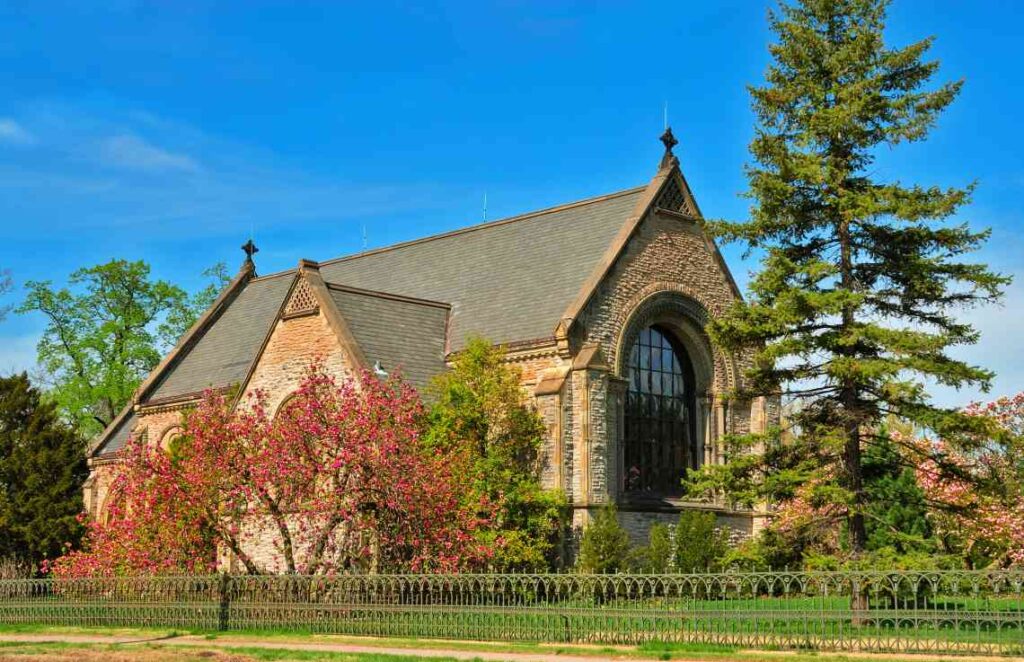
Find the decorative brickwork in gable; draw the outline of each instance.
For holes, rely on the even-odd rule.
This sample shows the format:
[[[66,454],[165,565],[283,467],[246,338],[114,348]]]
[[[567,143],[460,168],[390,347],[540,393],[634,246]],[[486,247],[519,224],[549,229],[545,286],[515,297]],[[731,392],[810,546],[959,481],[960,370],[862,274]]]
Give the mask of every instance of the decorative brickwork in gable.
[[[692,216],[696,216],[697,212],[691,201],[691,197],[685,189],[685,186],[678,177],[670,177],[654,204],[655,207],[668,210],[680,212]]]
[[[319,304],[306,278],[300,278],[293,289],[291,296],[283,312],[283,317],[290,317],[316,313],[319,309]]]

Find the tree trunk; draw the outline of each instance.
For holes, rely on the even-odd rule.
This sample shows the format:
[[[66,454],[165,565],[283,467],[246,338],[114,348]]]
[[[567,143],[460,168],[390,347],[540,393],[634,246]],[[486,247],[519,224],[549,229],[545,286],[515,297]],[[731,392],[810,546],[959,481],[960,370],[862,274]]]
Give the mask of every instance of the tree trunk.
[[[863,509],[864,497],[860,431],[862,415],[860,408],[860,394],[856,383],[850,379],[845,379],[840,390],[840,402],[842,406],[842,423],[844,431],[843,468],[844,486],[852,496],[852,501],[847,510],[848,533],[851,555],[857,560],[865,551],[867,538]],[[849,220],[843,219],[839,224],[840,260],[840,276],[843,289],[852,293],[855,286]],[[856,628],[864,624],[864,616],[869,606],[867,592],[854,581],[851,593],[851,624]],[[844,336],[852,332],[856,322],[854,305],[845,303],[842,310],[842,328]],[[842,345],[838,352],[848,358],[856,357],[856,348]]]
[[[267,508],[274,522],[278,529],[282,542],[282,549],[286,566],[286,572],[289,574],[296,574],[297,570],[295,562],[293,544],[286,518],[279,505],[270,495],[267,491],[259,488],[258,493],[259,497]]]
[[[315,574],[319,571],[323,560],[323,556],[331,537],[335,534],[336,529],[341,525],[344,519],[340,514],[334,514],[328,522],[324,530],[311,547],[308,557],[307,567],[305,573],[310,575]]]
[[[866,529],[862,510],[863,500],[863,482],[860,441],[860,430],[862,414],[859,401],[859,390],[854,380],[846,379],[841,386],[840,399],[845,440],[843,455],[845,487],[852,495],[853,501],[848,510],[849,543],[853,557],[859,557],[866,549]],[[848,292],[853,292],[855,284],[849,222],[844,219],[839,224],[838,233],[840,248],[840,275],[842,288]],[[842,310],[841,328],[844,336],[852,332],[856,322],[853,304],[845,303]],[[842,344],[836,352],[847,358],[856,357],[856,349]]]

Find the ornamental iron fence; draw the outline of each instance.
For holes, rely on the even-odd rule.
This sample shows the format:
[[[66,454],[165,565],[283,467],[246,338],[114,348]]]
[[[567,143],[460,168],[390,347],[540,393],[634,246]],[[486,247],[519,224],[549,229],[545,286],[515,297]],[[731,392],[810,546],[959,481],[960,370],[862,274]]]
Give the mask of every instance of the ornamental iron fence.
[[[787,572],[666,575],[584,575],[524,574],[132,577],[0,581],[0,624],[40,624],[70,626],[159,627],[195,630],[266,630],[399,637],[613,644],[684,642],[748,647],[845,651],[1024,654],[1024,571],[904,571],[896,572]]]

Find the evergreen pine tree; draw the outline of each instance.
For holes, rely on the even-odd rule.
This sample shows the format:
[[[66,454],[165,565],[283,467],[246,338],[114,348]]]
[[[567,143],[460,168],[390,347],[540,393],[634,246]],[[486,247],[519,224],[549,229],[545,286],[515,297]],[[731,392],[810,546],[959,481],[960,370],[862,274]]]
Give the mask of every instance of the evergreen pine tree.
[[[56,558],[63,552],[65,543],[77,543],[83,530],[76,517],[82,511],[82,486],[88,474],[82,440],[59,417],[54,403],[43,401],[38,390],[31,386],[25,373],[0,379],[0,555],[37,568],[43,560]]]
[[[897,554],[919,553],[930,554],[937,550],[927,517],[928,503],[924,491],[918,483],[914,468],[907,466],[895,443],[885,435],[879,435],[874,443],[865,448],[863,465],[866,508],[866,549],[875,552],[888,549]]]
[[[699,472],[691,483],[692,491],[733,490],[746,502],[789,495],[799,486],[810,492],[812,505],[825,505],[846,522],[850,553],[857,555],[867,548],[867,502],[862,459],[865,448],[884,440],[883,418],[891,414],[952,439],[987,426],[987,421],[931,404],[923,382],[988,388],[992,373],[949,356],[949,348],[974,343],[979,336],[972,326],[956,319],[957,310],[997,300],[1008,280],[982,265],[962,261],[962,256],[983,244],[989,234],[949,220],[969,199],[972,188],[925,187],[878,179],[873,164],[879,149],[924,139],[944,109],[955,99],[963,83],[931,84],[939,63],[923,59],[933,40],[929,38],[902,48],[887,48],[882,37],[888,2],[881,0],[802,0],[768,16],[774,35],[766,85],[750,89],[758,122],[748,171],[751,218],[743,222],[713,224],[720,235],[764,254],[761,267],[752,279],[749,298],[708,326],[714,341],[727,348],[758,347],[745,396],[785,393],[801,403],[792,421],[799,432],[787,448],[753,437],[730,439],[730,463]],[[906,441],[905,458],[927,451]]]

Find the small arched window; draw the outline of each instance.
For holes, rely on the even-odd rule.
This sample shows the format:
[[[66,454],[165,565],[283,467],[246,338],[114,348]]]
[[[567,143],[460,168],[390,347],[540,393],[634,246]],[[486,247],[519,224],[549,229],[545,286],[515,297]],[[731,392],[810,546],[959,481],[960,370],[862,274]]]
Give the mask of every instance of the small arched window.
[[[166,452],[171,452],[182,436],[184,430],[179,426],[174,426],[166,431],[161,438],[160,443],[160,449]]]
[[[625,492],[637,495],[670,495],[682,493],[681,481],[689,470],[700,465],[696,420],[696,386],[693,366],[685,350],[668,329],[655,324],[640,331],[630,349],[628,357],[628,386],[625,406],[624,467]]]

